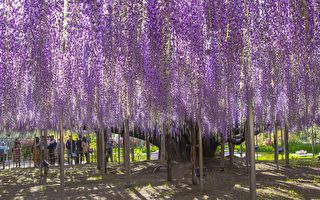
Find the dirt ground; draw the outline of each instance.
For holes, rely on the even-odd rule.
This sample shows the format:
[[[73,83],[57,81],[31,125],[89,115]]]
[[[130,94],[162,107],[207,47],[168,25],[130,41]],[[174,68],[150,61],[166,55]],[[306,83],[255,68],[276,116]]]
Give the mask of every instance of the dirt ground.
[[[248,173],[243,161],[237,158],[233,167],[230,167],[226,161],[226,170],[221,173],[220,168],[219,160],[205,161],[206,172],[204,189],[201,193],[199,185],[192,185],[191,174],[191,163],[175,163],[173,166],[173,182],[169,184],[166,180],[166,172],[159,170],[159,161],[143,162],[132,164],[132,175],[127,179],[123,173],[123,167],[116,165],[109,166],[108,173],[103,179],[93,164],[70,167],[66,165],[65,174],[65,199],[143,199],[179,199],[183,200],[194,199],[249,199]],[[274,164],[269,162],[257,162],[257,195],[258,199],[320,199],[320,162],[312,166],[297,166],[289,168],[280,167],[278,173]],[[15,199],[59,199],[61,194],[60,187],[59,167],[54,167],[50,169],[47,180],[40,180],[40,170],[33,168],[22,169],[0,170],[0,200]]]

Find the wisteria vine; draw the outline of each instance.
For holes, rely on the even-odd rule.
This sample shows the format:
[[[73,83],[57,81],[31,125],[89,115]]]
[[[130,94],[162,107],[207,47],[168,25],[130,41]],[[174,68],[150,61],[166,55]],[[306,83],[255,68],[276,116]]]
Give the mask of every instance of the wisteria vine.
[[[270,127],[276,123],[286,125],[292,129],[301,129],[315,124],[320,125],[319,109],[320,85],[320,2],[315,0],[292,1],[280,0],[227,0],[223,1],[193,0],[73,0],[2,0],[0,4],[0,130],[8,130],[59,129],[60,122],[68,129],[78,129],[84,125],[93,129],[100,126],[117,126],[127,119],[134,125],[144,130],[159,129],[163,123],[169,123],[173,130],[188,120],[200,119],[206,135],[219,132],[227,136],[231,127],[237,127],[246,120],[247,95],[252,92],[254,104],[254,113],[256,126],[263,124]]]

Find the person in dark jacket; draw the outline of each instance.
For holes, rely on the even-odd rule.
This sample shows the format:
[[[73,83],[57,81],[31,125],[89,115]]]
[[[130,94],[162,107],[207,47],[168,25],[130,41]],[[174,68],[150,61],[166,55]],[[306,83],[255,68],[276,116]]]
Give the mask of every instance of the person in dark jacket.
[[[82,139],[80,136],[77,140],[76,144],[77,150],[76,149],[77,155],[76,163],[78,164],[82,164],[83,160],[83,150],[82,143]]]
[[[66,143],[67,152],[68,164],[70,165],[72,161],[71,158],[72,160],[72,156],[75,151],[75,145],[76,147],[75,142],[76,141],[72,140],[71,136],[70,136]]]
[[[55,140],[53,136],[50,136],[50,141],[48,147],[47,147],[49,155],[49,163],[52,165],[56,164],[55,163],[55,157],[54,152],[57,146],[57,142]]]

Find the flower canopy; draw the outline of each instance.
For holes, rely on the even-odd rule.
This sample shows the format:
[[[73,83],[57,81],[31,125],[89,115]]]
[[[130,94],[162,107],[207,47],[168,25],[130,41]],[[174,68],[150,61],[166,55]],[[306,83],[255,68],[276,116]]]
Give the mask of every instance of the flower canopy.
[[[117,126],[126,119],[144,129],[157,127],[168,121],[173,129],[189,119],[200,119],[206,135],[219,130],[226,135],[230,127],[235,127],[246,120],[246,105],[248,96],[253,96],[255,123],[269,125],[277,123],[287,124],[291,129],[298,129],[315,124],[320,124],[319,112],[320,76],[320,3],[316,0],[298,0],[294,1],[282,0],[226,0],[222,1],[198,0],[9,0],[1,0],[0,5],[0,130],[11,130],[58,129],[61,124],[68,129],[76,129],[85,125],[90,128],[105,126]]]

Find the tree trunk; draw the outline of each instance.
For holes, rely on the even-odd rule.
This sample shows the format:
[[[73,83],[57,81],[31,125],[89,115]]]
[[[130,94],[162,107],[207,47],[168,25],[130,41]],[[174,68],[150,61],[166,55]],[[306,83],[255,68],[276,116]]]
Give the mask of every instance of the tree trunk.
[[[277,124],[275,124],[274,135],[274,161],[276,165],[277,169],[278,171],[279,169],[278,154],[278,129]]]

